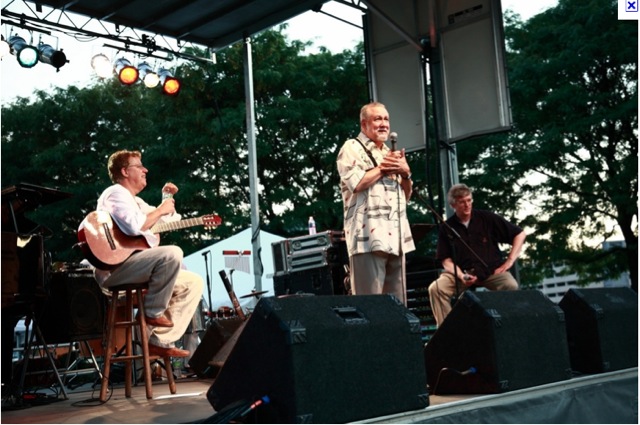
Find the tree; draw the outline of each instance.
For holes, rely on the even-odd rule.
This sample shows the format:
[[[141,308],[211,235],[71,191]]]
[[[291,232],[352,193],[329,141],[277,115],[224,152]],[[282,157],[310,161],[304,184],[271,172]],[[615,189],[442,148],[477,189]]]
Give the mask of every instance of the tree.
[[[578,272],[587,282],[614,276],[625,270],[629,270],[633,287],[637,292],[638,250],[637,215],[638,174],[637,65],[638,37],[636,21],[617,21],[617,1],[596,1],[560,0],[557,6],[522,23],[517,16],[507,16],[506,27],[510,88],[515,128],[508,137],[491,137],[459,145],[463,166],[461,179],[469,181],[478,189],[479,201],[514,216],[519,212],[527,212],[521,223],[534,231],[528,238],[526,267],[522,275],[533,285],[554,264],[564,263],[570,272]],[[604,251],[596,244],[614,235],[614,223],[624,238],[626,247]]]
[[[180,189],[176,197],[180,211],[194,217],[214,212],[222,216],[224,224],[212,233],[195,228],[162,236],[165,242],[179,244],[188,254],[211,243],[212,239],[227,237],[250,225],[250,214],[242,46],[238,44],[218,52],[218,65],[184,62],[176,73],[182,79],[183,87],[179,97],[167,97],[138,85],[122,86],[114,80],[99,81],[87,88],[74,87],[36,92],[34,100],[20,99],[2,110],[2,180],[5,187],[22,181],[73,193],[73,198],[45,206],[28,215],[32,220],[47,227],[52,235],[45,243],[56,261],[78,261],[83,255],[72,248],[76,242],[76,228],[85,215],[94,209],[98,195],[109,183],[106,168],[107,156],[120,148],[143,150],[143,162],[149,169],[148,186],[141,195],[151,204],[160,202],[160,189],[166,181],[176,182]],[[335,162],[338,146],[359,129],[357,119],[360,106],[367,101],[363,47],[333,55],[325,50],[316,55],[305,55],[304,50],[310,43],[290,42],[277,30],[268,30],[253,39],[254,84],[256,104],[257,149],[262,229],[285,236],[295,236],[303,232],[309,215],[315,215],[319,230],[340,229],[342,217]]]

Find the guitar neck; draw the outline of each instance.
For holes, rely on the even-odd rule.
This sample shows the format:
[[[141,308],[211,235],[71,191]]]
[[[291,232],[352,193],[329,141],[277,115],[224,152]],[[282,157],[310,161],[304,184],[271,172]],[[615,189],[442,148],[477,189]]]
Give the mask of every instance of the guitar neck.
[[[158,223],[154,225],[150,230],[154,233],[159,233],[181,229],[194,226],[203,225],[204,221],[202,217],[196,218],[190,218],[172,222],[168,222]]]

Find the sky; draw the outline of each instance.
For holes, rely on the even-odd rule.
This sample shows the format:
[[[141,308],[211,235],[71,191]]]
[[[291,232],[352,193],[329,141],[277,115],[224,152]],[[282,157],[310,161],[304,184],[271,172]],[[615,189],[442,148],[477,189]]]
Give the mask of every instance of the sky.
[[[28,97],[37,89],[48,90],[52,87],[65,87],[71,84],[84,88],[91,80],[93,71],[90,65],[91,59],[96,53],[114,54],[112,48],[110,53],[101,47],[106,41],[101,39],[83,43],[61,33],[57,38],[43,40],[64,51],[69,62],[57,71],[51,65],[39,64],[29,69],[21,68],[14,56],[10,55],[0,60],[0,103],[4,105],[13,101],[17,96]],[[335,53],[352,48],[362,40],[362,30],[328,15],[332,15],[361,26],[360,11],[340,3],[330,2],[324,5],[320,13],[309,11],[288,21],[289,27],[287,33],[290,40],[312,41],[315,48],[323,46]],[[557,0],[502,0],[503,11],[509,9],[521,15],[522,19],[527,19],[557,4]],[[6,38],[8,29],[6,25],[2,25],[2,33]],[[2,0],[2,7],[10,0]]]

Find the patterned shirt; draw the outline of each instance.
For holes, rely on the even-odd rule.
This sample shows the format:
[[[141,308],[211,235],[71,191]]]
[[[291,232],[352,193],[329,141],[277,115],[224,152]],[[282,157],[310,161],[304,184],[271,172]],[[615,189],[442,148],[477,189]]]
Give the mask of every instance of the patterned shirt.
[[[381,163],[390,149],[384,144],[380,150],[365,134],[360,133],[357,139],[350,139],[342,146],[337,159],[337,166],[340,177],[340,187],[344,205],[344,226],[347,248],[350,255],[381,251],[389,254],[398,255],[413,251],[415,247],[406,213],[406,203],[405,194],[400,186],[399,177],[386,176],[379,180],[366,190],[356,193],[354,191],[366,172],[376,166],[370,158],[365,149],[371,153],[377,164]]]

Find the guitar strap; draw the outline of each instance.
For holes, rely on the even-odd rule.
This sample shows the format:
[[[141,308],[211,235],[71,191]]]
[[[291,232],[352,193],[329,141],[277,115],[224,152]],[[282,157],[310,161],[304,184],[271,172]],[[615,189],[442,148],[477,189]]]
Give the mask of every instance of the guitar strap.
[[[361,145],[363,149],[367,154],[370,159],[374,165],[374,168],[378,166],[378,164],[372,154],[364,145],[358,138],[354,139]]]

